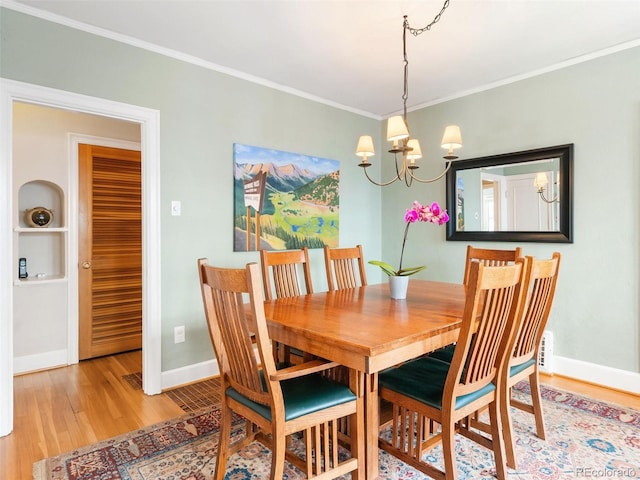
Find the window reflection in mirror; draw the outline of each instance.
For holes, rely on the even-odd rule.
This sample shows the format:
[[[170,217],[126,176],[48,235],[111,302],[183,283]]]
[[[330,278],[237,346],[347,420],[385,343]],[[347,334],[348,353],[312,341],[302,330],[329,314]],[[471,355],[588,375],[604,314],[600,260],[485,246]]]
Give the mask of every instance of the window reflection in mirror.
[[[447,207],[450,214],[455,212],[455,221],[448,224],[447,240],[539,241],[544,242],[571,242],[572,145],[560,146],[453,162],[452,166],[447,175]]]

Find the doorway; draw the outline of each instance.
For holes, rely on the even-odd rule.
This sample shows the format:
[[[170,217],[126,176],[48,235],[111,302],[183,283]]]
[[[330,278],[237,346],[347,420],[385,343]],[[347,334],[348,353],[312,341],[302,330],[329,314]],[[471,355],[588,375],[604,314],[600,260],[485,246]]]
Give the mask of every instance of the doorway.
[[[0,78],[0,122],[8,127],[0,130],[0,196],[4,201],[0,203],[0,284],[5,286],[0,289],[0,436],[9,434],[13,428],[13,335],[14,241],[13,224],[15,220],[16,197],[12,175],[12,116],[14,102],[23,102],[120,119],[138,123],[141,127],[143,198],[143,309],[142,313],[143,333],[143,389],[146,394],[156,394],[161,392],[161,332],[160,297],[161,290],[160,267],[159,112],[154,110]],[[67,273],[77,267],[77,257],[69,254],[67,258]],[[69,233],[69,252],[73,251],[74,234]],[[69,328],[69,335],[73,336],[73,329]],[[70,212],[77,206],[70,205]]]

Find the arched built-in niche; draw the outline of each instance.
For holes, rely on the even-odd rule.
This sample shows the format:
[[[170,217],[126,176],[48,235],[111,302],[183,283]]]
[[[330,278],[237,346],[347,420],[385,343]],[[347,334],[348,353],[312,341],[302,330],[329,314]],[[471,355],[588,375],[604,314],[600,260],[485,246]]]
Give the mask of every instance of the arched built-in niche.
[[[16,283],[33,282],[58,281],[66,278],[66,238],[67,230],[65,220],[65,196],[63,190],[55,183],[44,180],[35,180],[24,183],[19,189],[17,210],[15,222],[17,235],[17,247],[15,263],[16,267]],[[26,216],[29,211],[37,206],[52,211],[52,221],[45,226],[34,226],[27,221]],[[27,277],[20,275],[20,260],[25,258]]]
[[[64,201],[65,195],[61,188],[55,183],[44,180],[33,180],[22,185],[19,190],[18,197],[18,223],[20,227],[29,227],[25,220],[25,212],[31,208],[42,207],[52,210],[54,214],[52,223],[48,226],[49,228],[62,227],[66,224],[64,217]]]

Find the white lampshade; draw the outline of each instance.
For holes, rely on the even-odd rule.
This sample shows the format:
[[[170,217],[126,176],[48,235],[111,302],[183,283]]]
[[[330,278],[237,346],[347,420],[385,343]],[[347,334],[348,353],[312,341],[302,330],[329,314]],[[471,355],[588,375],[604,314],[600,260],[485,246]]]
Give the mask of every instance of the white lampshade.
[[[401,140],[408,137],[409,133],[406,125],[402,116],[393,116],[388,119],[387,132],[387,141],[394,141]]]
[[[462,147],[462,143],[461,134],[459,126],[455,125],[450,125],[446,127],[442,140],[441,144],[442,148],[449,149],[449,150],[458,148]]]
[[[416,139],[410,139],[407,144],[408,147],[412,148],[412,150],[407,152],[407,159],[414,161],[419,159],[422,158],[422,154],[420,145],[418,140]]]
[[[368,135],[360,136],[357,146],[356,155],[362,157],[366,158],[375,154],[374,149],[372,137]]]
[[[534,186],[538,189],[544,189],[549,182],[548,181],[547,175],[543,172],[538,172],[536,175],[534,182]]]

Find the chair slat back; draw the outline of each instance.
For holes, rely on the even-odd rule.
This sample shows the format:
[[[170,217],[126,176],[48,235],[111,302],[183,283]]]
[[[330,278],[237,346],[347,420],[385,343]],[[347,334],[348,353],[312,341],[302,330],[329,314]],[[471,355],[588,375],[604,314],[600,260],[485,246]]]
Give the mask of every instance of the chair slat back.
[[[276,298],[281,298],[290,297],[313,293],[309,260],[307,246],[299,250],[277,251],[260,250],[264,291],[266,300],[273,300],[273,295],[271,285],[271,276],[273,279],[273,285]],[[300,268],[302,271],[306,292],[302,291],[299,272]]]
[[[502,266],[514,263],[516,259],[521,257],[521,247],[517,247],[512,250],[506,250],[490,249],[476,248],[469,245],[467,247],[466,260],[463,283],[466,287],[469,283],[470,267],[473,262],[479,262],[487,266]]]
[[[200,275],[201,287],[208,327],[222,376],[223,387],[230,386],[252,400],[264,405],[271,405],[272,399],[260,373],[261,369],[265,369],[265,377],[269,378],[267,372],[275,371],[275,365],[270,355],[263,356],[263,351],[270,352],[269,340],[267,331],[258,265],[254,263],[250,264],[244,269],[229,269],[210,266],[205,258],[198,261]],[[259,349],[262,366],[258,365],[254,349],[254,336]],[[245,304],[247,295],[249,299],[249,304]]]
[[[518,259],[513,265],[503,266],[488,266],[474,261],[471,266],[467,296],[461,330],[456,347],[447,379],[444,398],[451,398],[453,402],[457,396],[473,392],[497,380],[497,374],[501,365],[506,361],[511,351],[507,349],[518,327],[523,305],[521,292],[524,287],[523,282],[525,266],[525,259]],[[448,388],[451,396],[446,394]]]
[[[359,287],[359,285],[366,286],[367,282],[362,248],[361,244],[354,247],[334,248],[324,247],[325,266],[328,286],[329,291],[340,290]]]
[[[531,266],[530,289],[527,293],[527,302],[524,312],[524,316],[516,339],[512,362],[516,365],[536,357],[548,319],[556,288],[561,254],[555,251],[551,259],[534,260],[532,257],[528,257]]]

